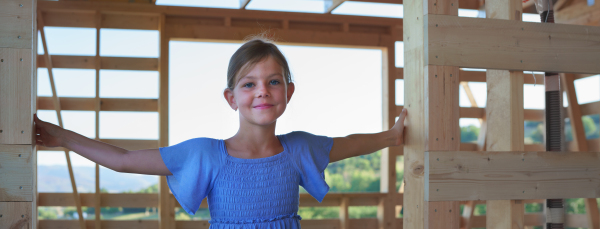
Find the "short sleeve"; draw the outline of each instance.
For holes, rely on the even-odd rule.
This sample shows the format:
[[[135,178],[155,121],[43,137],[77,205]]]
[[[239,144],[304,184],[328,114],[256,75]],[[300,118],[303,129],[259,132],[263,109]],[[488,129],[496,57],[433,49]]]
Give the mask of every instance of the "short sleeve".
[[[304,189],[316,199],[321,202],[326,194],[329,190],[329,186],[325,181],[324,171],[329,163],[329,156],[333,143],[333,139],[329,137],[325,136],[314,135],[310,133],[300,131],[289,133],[286,137],[287,143],[296,158],[296,163],[301,177],[300,184]]]
[[[218,140],[206,138],[195,138],[172,146],[160,148],[160,154],[166,166],[173,175],[167,176],[167,183],[172,193],[187,213],[193,215],[198,209],[202,201],[208,194],[213,185],[215,179],[222,163]]]

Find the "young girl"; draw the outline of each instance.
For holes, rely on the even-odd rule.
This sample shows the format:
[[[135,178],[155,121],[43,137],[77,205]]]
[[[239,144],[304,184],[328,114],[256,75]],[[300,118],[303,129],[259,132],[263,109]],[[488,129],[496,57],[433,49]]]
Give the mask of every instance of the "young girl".
[[[199,207],[203,199],[208,196],[211,229],[228,228],[300,228],[300,217],[297,213],[299,205],[299,185],[303,186],[317,201],[322,201],[329,188],[324,178],[324,171],[329,163],[360,155],[371,153],[383,148],[403,144],[404,119],[407,113],[404,109],[398,121],[390,130],[374,134],[356,134],[339,138],[333,138],[297,131],[282,135],[275,135],[276,121],[283,113],[294,92],[295,88],[286,59],[273,43],[262,39],[254,39],[241,46],[230,59],[227,76],[227,87],[224,91],[224,96],[232,109],[239,112],[240,126],[238,132],[229,139],[196,138],[168,147],[131,151],[90,139],[40,120],[35,116],[37,144],[49,147],[65,147],[103,166],[119,172],[167,176],[170,189],[185,211],[193,215]]]

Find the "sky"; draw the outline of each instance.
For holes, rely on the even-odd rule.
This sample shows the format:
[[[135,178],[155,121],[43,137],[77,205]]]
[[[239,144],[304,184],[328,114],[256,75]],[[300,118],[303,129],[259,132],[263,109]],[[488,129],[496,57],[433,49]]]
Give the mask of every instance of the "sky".
[[[296,91],[286,111],[278,121],[277,134],[300,130],[334,137],[358,133],[374,133],[382,130],[382,107],[381,51],[377,49],[356,49],[301,46],[291,46],[283,44],[279,46],[289,62],[296,87]],[[223,97],[223,91],[226,86],[226,69],[230,55],[242,44],[178,41],[170,41],[170,145],[195,137],[227,138],[236,133],[239,122],[238,114],[229,108]],[[101,70],[100,75],[100,96],[104,98],[158,98],[158,71],[131,71]],[[100,112],[100,138],[121,139],[158,139],[158,114],[154,112]],[[158,31],[101,29],[100,55],[123,57],[158,57]],[[95,56],[96,29],[47,27],[45,29],[50,55]],[[95,71],[86,69],[53,69],[59,97],[95,97]],[[362,15],[397,18],[402,18],[402,5],[396,4],[345,2],[332,14]],[[248,10],[271,10],[322,13],[324,6],[322,1],[290,0],[252,0],[248,6]],[[95,137],[94,111],[62,111],[65,128],[91,138]],[[600,101],[600,76],[595,76],[575,81],[579,104]],[[544,109],[544,86],[524,85],[524,109]],[[156,4],[183,5],[192,3],[206,7],[239,8],[239,0],[182,0],[164,1],[158,0]],[[62,152],[39,151],[38,165],[67,165]],[[41,67],[38,71],[38,96],[51,96],[47,70]],[[470,86],[480,107],[484,107],[486,100],[486,83],[470,82]],[[404,93],[402,80],[396,80],[396,105],[403,105]],[[403,42],[396,42],[396,67],[403,67]],[[72,153],[73,166],[94,166],[93,162]],[[56,123],[55,111],[38,111],[40,119]],[[463,108],[472,106],[461,86],[459,103]],[[460,10],[459,16],[477,17],[477,10]],[[461,119],[460,126],[474,125],[479,126],[477,119]],[[539,16],[525,14],[523,20],[538,21]],[[531,77],[532,72],[525,72],[525,77]],[[43,54],[40,38],[39,53]]]

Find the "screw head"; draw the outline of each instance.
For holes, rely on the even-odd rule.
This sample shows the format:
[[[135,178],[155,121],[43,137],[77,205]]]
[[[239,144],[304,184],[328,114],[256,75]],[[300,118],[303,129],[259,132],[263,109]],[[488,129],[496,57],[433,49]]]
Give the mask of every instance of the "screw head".
[[[454,138],[450,139],[453,140],[454,140]]]
[[[452,74],[450,74],[450,77],[452,77]]]
[[[451,3],[451,6],[453,6],[453,3]]]
[[[23,4],[19,4],[19,7],[23,7]]]
[[[436,57],[437,58],[438,58],[437,54]]]
[[[20,217],[24,218],[24,215],[23,215]]]
[[[4,60],[2,59],[0,59],[0,62],[4,62]]]
[[[22,134],[25,132],[22,130],[21,133]]]
[[[434,76],[437,78],[437,75]]]
[[[23,189],[22,185],[21,187],[20,185],[19,189]]]
[[[436,141],[438,141],[438,138],[436,138]]]
[[[435,190],[438,191],[439,191],[439,189]]]
[[[435,209],[435,212],[437,212],[437,209]]]
[[[438,5],[436,4],[438,3],[434,3],[434,6]]]
[[[4,130],[0,130],[0,133],[4,132],[2,131]]]
[[[21,36],[18,36],[18,39],[21,39]]]
[[[438,27],[438,24],[436,24],[436,27]]]
[[[20,61],[23,61],[22,57],[21,59],[20,57]]]
[[[18,157],[21,157],[21,154],[19,154]]]

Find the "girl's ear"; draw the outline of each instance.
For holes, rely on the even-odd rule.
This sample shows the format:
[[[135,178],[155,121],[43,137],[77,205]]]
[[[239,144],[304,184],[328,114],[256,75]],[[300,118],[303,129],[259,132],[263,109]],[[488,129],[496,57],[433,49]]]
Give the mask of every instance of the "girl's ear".
[[[228,88],[224,90],[224,96],[231,108],[235,111],[237,111],[238,107],[235,101],[234,95],[232,90]]]
[[[295,90],[295,86],[294,83],[289,83],[287,86],[287,101],[289,104],[289,100],[290,101],[293,94]]]

